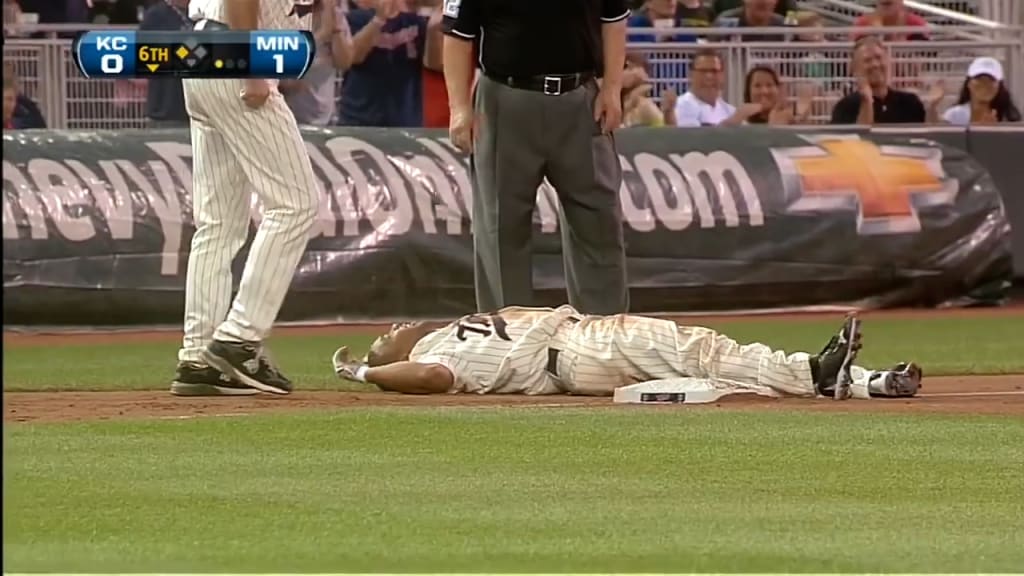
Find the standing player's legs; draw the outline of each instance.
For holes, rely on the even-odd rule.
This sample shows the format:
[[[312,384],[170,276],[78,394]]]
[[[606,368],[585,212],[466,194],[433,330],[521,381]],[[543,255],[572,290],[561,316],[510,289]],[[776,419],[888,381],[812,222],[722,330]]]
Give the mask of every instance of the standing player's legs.
[[[264,214],[248,255],[238,291],[225,320],[216,329],[213,342],[203,356],[218,369],[252,387],[275,393],[289,393],[292,385],[261,352],[260,342],[269,334],[306,246],[318,205],[318,194],[311,164],[295,120],[280,94],[274,90],[261,109],[248,109],[240,99],[241,81],[210,81],[210,89],[218,91],[209,112],[226,140],[239,166],[263,203]]]
[[[257,393],[255,389],[241,385],[206,365],[203,352],[212,341],[216,326],[224,320],[231,302],[232,288],[231,262],[247,238],[250,219],[248,209],[251,196],[245,185],[245,179],[224,137],[211,123],[205,111],[203,85],[187,79],[183,83],[186,105],[191,118],[191,137],[193,153],[193,184],[192,189],[193,217],[196,230],[192,238],[187,269],[183,343],[178,355],[180,364],[170,390],[177,395],[236,395]]]
[[[477,306],[479,312],[491,312],[510,305],[533,305],[532,267],[532,217],[536,203],[537,190],[543,179],[543,158],[539,151],[547,132],[541,106],[543,94],[509,87],[483,76],[478,83],[474,107],[478,118],[471,168],[474,185],[473,211],[474,265]]]
[[[603,134],[593,116],[593,102],[597,95],[597,86],[593,84],[556,97],[548,97],[544,112],[550,136],[547,142],[547,175],[557,192],[562,207],[561,230],[563,255],[569,302],[582,313],[608,315],[627,312],[629,305],[624,244],[619,193],[621,182],[621,169],[613,138],[610,134]]]

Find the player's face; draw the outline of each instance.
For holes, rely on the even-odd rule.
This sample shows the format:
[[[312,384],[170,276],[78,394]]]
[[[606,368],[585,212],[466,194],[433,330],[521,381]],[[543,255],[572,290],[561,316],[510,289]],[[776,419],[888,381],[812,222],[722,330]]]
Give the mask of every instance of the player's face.
[[[370,349],[378,356],[385,359],[389,363],[408,359],[409,354],[421,338],[433,329],[435,325],[423,322],[406,322],[392,325],[388,333],[377,338]]]

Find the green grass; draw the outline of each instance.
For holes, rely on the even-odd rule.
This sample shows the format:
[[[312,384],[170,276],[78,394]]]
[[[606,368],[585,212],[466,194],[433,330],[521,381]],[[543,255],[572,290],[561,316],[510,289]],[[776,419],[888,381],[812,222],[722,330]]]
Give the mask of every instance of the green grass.
[[[905,360],[914,360],[922,364],[929,375],[949,374],[1024,373],[1024,340],[1019,334],[1020,316],[975,318],[879,319],[868,322],[865,329],[865,349],[861,357],[862,364],[886,367]],[[4,390],[86,390],[163,388],[172,376],[178,346],[174,342],[136,344],[63,346],[57,351],[35,347],[7,347],[4,359]],[[345,344],[361,352],[369,346],[371,337],[318,335],[314,336],[279,336],[270,342],[275,357],[289,375],[304,389],[337,389],[347,387],[333,376],[328,360],[337,346]],[[837,319],[814,319],[788,321],[754,320],[723,320],[711,325],[742,342],[759,341],[784,350],[818,352],[838,325]]]
[[[4,570],[83,572],[336,572],[340,571],[629,572],[938,572],[1019,571],[1024,564],[1024,419],[1008,417],[616,409],[378,408],[257,417],[14,425],[4,428]],[[908,358],[921,362],[929,373],[1024,373],[1024,342],[1014,330],[1020,318],[938,318],[869,320],[862,364],[885,366]],[[4,390],[163,389],[174,367],[175,342],[135,344],[66,346],[59,349],[4,347]],[[279,336],[271,341],[274,355],[303,388],[341,388],[329,369],[329,356],[341,343],[365,351],[371,337]],[[839,323],[814,319],[788,321],[721,320],[711,325],[742,342],[761,341],[781,349],[818,351]]]
[[[955,418],[934,416],[552,409],[372,409],[285,416],[167,421],[5,426],[4,571],[233,571],[479,571],[680,572],[699,571],[1010,572],[1024,567],[1024,420],[1009,418]]]

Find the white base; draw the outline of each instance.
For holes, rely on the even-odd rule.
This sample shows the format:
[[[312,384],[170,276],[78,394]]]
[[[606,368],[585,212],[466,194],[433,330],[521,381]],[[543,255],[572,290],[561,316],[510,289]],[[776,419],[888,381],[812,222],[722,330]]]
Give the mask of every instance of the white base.
[[[733,394],[746,394],[757,393],[756,391],[725,386],[715,386],[711,380],[696,378],[676,378],[639,383],[614,389],[613,403],[648,404],[672,404],[676,403],[691,404],[702,404],[715,402],[725,396]]]

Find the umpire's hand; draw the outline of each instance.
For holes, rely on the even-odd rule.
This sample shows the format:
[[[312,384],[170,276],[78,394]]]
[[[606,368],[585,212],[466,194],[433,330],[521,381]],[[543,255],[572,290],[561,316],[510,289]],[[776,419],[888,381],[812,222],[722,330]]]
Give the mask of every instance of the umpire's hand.
[[[473,109],[457,109],[452,111],[450,117],[449,136],[452,143],[458,150],[468,154],[472,153],[474,124],[473,113]]]
[[[603,133],[607,134],[620,127],[622,122],[622,103],[621,88],[615,88],[605,84],[601,88],[594,103],[594,120],[600,124]]]

